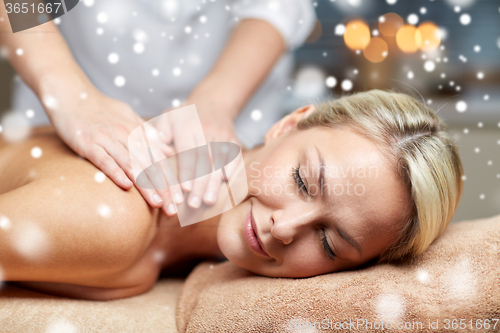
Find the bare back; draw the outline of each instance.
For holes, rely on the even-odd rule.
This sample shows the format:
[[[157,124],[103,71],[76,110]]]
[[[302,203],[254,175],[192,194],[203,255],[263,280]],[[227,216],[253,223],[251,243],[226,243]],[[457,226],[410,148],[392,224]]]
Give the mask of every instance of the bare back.
[[[14,143],[0,141],[0,216],[3,222],[0,232],[0,258],[5,281],[38,281],[25,284],[46,291],[76,297],[103,299],[129,296],[147,290],[155,281],[161,269],[161,260],[156,260],[154,251],[164,245],[157,228],[161,215],[160,210],[150,208],[135,187],[127,191],[122,190],[106,177],[91,163],[75,154],[57,136],[50,127],[36,129],[25,141]]]

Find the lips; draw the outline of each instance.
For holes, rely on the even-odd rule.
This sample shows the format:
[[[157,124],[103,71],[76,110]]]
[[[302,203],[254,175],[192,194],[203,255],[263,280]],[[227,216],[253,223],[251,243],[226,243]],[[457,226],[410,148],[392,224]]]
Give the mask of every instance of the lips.
[[[244,226],[243,230],[244,236],[250,248],[255,252],[263,256],[270,257],[264,250],[258,237],[255,224],[252,213],[252,204],[245,219]]]

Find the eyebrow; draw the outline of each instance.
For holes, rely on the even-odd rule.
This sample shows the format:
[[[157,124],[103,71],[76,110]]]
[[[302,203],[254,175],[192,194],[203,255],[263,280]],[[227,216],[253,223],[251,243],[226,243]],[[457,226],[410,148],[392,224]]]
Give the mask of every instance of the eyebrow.
[[[323,195],[323,186],[325,182],[325,164],[324,159],[318,147],[316,146],[315,146],[319,161],[320,166],[320,170],[319,174],[318,183],[320,186],[321,191],[321,195]],[[355,241],[353,237],[352,237],[336,224],[334,226],[340,236],[352,246],[357,250],[361,257],[361,248],[358,242]]]

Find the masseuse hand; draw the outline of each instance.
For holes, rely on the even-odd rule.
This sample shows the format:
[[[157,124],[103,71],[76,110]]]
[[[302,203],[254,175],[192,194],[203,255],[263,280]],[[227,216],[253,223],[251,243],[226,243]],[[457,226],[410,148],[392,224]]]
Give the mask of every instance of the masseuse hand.
[[[135,113],[129,105],[120,101],[105,96],[96,89],[90,89],[84,99],[80,99],[77,103],[72,103],[72,107],[66,107],[70,104],[61,99],[62,105],[46,103],[45,107],[52,110],[47,110],[57,133],[64,142],[78,154],[90,161],[120,187],[127,190],[134,185],[130,179],[135,180],[131,165],[131,159],[136,162],[135,166],[145,169],[151,164],[148,152],[146,147],[141,147],[130,155],[128,145],[129,135],[133,130],[142,125],[145,121]],[[175,215],[175,210],[173,210],[172,199],[169,188],[156,188],[158,182],[154,182],[152,176],[148,175],[149,181],[147,189],[137,186],[139,191],[145,199],[152,207],[161,208],[169,216]],[[166,156],[161,154],[169,153],[169,148],[162,143],[162,153],[157,148],[154,154],[158,161]],[[157,146],[149,137],[149,144]]]
[[[202,146],[211,142],[231,142],[239,144],[234,129],[233,120],[223,109],[217,108],[216,104],[199,97],[191,97],[183,105],[195,104],[203,129],[203,133],[198,133],[176,123],[175,119],[171,119],[167,117],[160,117],[156,126],[164,143],[169,144],[173,144],[176,152],[181,152],[194,147]],[[187,198],[187,204],[193,208],[197,208],[201,206],[202,202],[208,205],[213,205],[216,200],[218,192],[223,180],[220,172],[213,172],[210,176],[197,178],[193,181],[184,182],[180,185],[184,191],[190,192]],[[179,154],[178,167],[179,179],[192,179],[195,171],[196,163],[203,163],[208,161],[195,161],[187,158],[183,159]],[[229,179],[233,170],[230,168],[225,168],[227,177]],[[218,156],[218,158],[224,158],[224,156]],[[211,156],[212,161],[215,156]]]

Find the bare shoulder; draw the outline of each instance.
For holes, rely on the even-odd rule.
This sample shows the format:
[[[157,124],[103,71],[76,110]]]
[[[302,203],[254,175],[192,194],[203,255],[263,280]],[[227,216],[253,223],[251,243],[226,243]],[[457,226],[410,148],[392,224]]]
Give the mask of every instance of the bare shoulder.
[[[44,129],[32,134],[21,142],[14,143],[4,142],[0,145],[0,206],[2,213],[9,217],[15,229],[23,227],[15,221],[33,221],[51,241],[48,250],[51,255],[46,257],[43,265],[35,265],[14,248],[0,255],[5,273],[9,281],[21,281],[42,291],[64,294],[70,297],[105,299],[127,297],[146,291],[156,280],[159,266],[151,260],[154,242],[158,235],[157,221],[159,210],[150,207],[135,187],[129,190],[123,190],[106,177],[89,161],[80,157],[65,145],[53,131]]]

